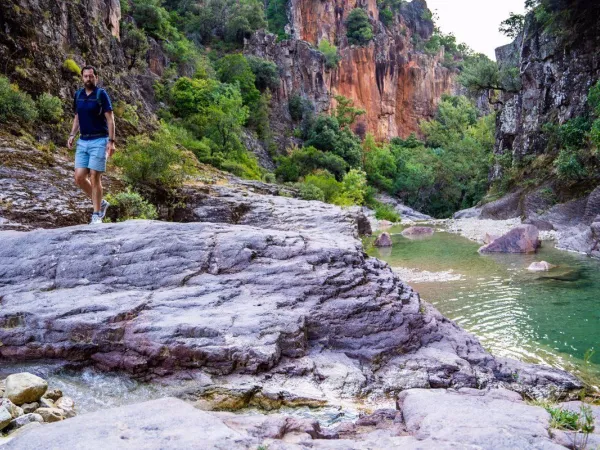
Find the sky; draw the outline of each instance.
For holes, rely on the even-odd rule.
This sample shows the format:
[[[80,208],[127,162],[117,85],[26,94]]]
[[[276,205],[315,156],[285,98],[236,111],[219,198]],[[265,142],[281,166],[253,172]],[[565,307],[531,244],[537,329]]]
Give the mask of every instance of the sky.
[[[510,12],[523,13],[525,0],[427,0],[428,8],[438,15],[436,22],[443,33],[454,33],[458,42],[464,42],[476,52],[483,53],[495,60],[495,48],[511,42],[511,40],[498,31],[499,26],[502,21],[509,17]]]

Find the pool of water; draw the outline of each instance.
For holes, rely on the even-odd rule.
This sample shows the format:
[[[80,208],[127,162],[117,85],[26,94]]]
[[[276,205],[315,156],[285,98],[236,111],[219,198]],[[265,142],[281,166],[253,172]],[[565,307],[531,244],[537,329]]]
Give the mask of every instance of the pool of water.
[[[425,280],[421,277],[409,284],[419,292],[422,298],[431,303],[442,313],[479,338],[483,346],[493,354],[510,357],[530,362],[546,364],[574,372],[594,386],[600,386],[600,261],[581,255],[557,250],[548,242],[534,255],[497,254],[481,255],[477,252],[479,245],[460,236],[444,232],[436,232],[433,236],[417,240],[408,239],[399,234],[403,229],[398,227],[389,229],[394,244],[391,249],[380,249],[372,246],[373,238],[364,242],[368,253],[387,262],[392,266],[436,273],[452,271],[449,281]],[[548,272],[532,273],[526,270],[532,262],[543,260],[559,267]]]

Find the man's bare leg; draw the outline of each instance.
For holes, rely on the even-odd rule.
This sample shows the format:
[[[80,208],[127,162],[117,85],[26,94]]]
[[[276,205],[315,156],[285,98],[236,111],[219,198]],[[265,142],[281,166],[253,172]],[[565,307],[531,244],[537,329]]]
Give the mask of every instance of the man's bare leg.
[[[92,199],[92,186],[89,179],[88,180],[89,169],[85,168],[76,168],[74,177],[76,185],[81,188],[90,199]]]
[[[94,208],[94,212],[100,212],[101,204],[102,200],[103,190],[101,181],[101,177],[102,173],[94,170],[90,170],[90,178],[92,194],[91,196]]]

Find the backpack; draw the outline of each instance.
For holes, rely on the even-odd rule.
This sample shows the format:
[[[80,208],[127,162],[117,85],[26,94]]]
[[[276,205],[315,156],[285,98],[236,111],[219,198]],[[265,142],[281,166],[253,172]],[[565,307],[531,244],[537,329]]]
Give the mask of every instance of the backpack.
[[[104,90],[101,88],[97,88],[96,95],[96,103],[98,104],[99,108],[99,114],[97,115],[102,115],[103,110],[102,105],[101,94]],[[80,98],[81,93],[85,90],[85,88],[81,88],[77,90],[75,97],[75,104],[77,105]]]

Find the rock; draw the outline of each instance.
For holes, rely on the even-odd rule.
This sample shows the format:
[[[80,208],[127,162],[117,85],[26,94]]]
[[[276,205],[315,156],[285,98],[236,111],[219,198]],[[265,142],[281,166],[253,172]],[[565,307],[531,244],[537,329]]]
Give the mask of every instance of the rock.
[[[0,405],[0,430],[2,430],[8,426],[11,422],[13,419],[11,412],[8,409],[2,405]]]
[[[5,396],[17,405],[34,402],[38,401],[46,391],[48,386],[46,381],[39,377],[30,373],[25,372],[9,375],[6,379],[6,389]]]
[[[525,404],[518,395],[501,389],[485,391],[471,389],[455,391],[412,389],[401,393],[398,401],[405,421],[407,431],[419,439],[431,439],[442,442],[457,441],[464,445],[472,445],[478,448],[509,449],[558,449],[562,448],[550,440],[547,430],[550,416],[543,408]]]
[[[43,418],[44,422],[50,423],[60,421],[65,419],[65,413],[61,409],[55,408],[47,408],[39,408],[34,412],[39,415]]]
[[[541,231],[551,231],[555,230],[555,229],[554,225],[550,222],[545,220],[540,220],[528,218],[529,219],[524,220],[523,223],[533,225]]]
[[[531,225],[522,225],[513,229],[509,232],[489,244],[485,245],[479,249],[479,253],[490,253],[494,252],[507,253],[534,253],[540,245],[539,234],[537,228]]]
[[[453,214],[452,218],[455,219],[462,219],[479,218],[481,215],[481,208],[479,207],[475,207],[471,208],[458,211],[457,212]]]
[[[518,191],[519,192],[512,193],[492,202],[486,204],[481,207],[481,211],[480,218],[485,219],[503,220],[515,218],[521,216],[522,208],[520,204],[522,192]]]
[[[51,400],[48,398],[43,397],[39,400],[40,406],[40,407],[45,408],[55,408],[55,403]]]
[[[485,234],[484,239],[483,241],[486,245],[491,243],[497,239],[498,239],[499,236],[497,235],[486,233]]]
[[[62,397],[63,395],[62,391],[59,389],[48,389],[44,395],[43,394],[43,398],[46,398],[52,400],[50,401],[55,401]]]
[[[396,213],[398,213],[403,220],[405,219],[414,221],[419,220],[429,220],[433,219],[431,216],[421,213],[405,205],[398,199],[385,193],[380,193],[376,195],[376,200],[382,203],[387,205],[392,206]]]
[[[26,403],[20,406],[23,410],[24,414],[26,414],[33,413],[36,409],[40,407],[40,404],[36,402],[31,402],[33,403]]]
[[[2,398],[4,399],[0,399],[0,404],[10,413],[13,418],[16,418],[24,414],[24,410],[21,407],[17,406],[13,403],[7,398]]]
[[[232,450],[255,448],[260,444],[259,440],[244,435],[226,426],[222,421],[208,413],[194,408],[185,402],[172,398],[163,399],[94,412],[63,421],[32,429],[15,437],[8,445],[11,450],[30,450],[48,447],[49,442],[60,443],[60,448],[112,448],[136,450],[142,448],[149,450],[155,449],[186,448],[226,448]]]
[[[63,411],[68,419],[69,418],[75,416],[75,403],[70,397],[64,396],[59,399],[55,402],[55,407]]]
[[[540,261],[538,262],[534,262],[529,265],[527,269],[528,271],[535,272],[548,271],[556,266],[549,263],[545,261]]]
[[[378,236],[374,243],[374,246],[379,247],[390,247],[393,245],[391,237],[389,233],[385,232]]]
[[[580,432],[569,431],[565,430],[551,429],[550,431],[553,441],[560,445],[569,449],[596,449],[600,448],[600,434],[588,434],[587,436]]]
[[[378,227],[381,228],[389,228],[393,226],[394,224],[391,222],[387,220],[379,220],[378,223]]]
[[[9,425],[6,429],[6,431],[12,431],[23,427],[31,423],[35,422],[42,423],[43,419],[40,414],[32,413],[28,413],[12,420]]]
[[[430,236],[434,234],[434,229],[429,227],[412,226],[403,230],[401,234],[405,237],[413,238],[416,237],[423,237]]]

